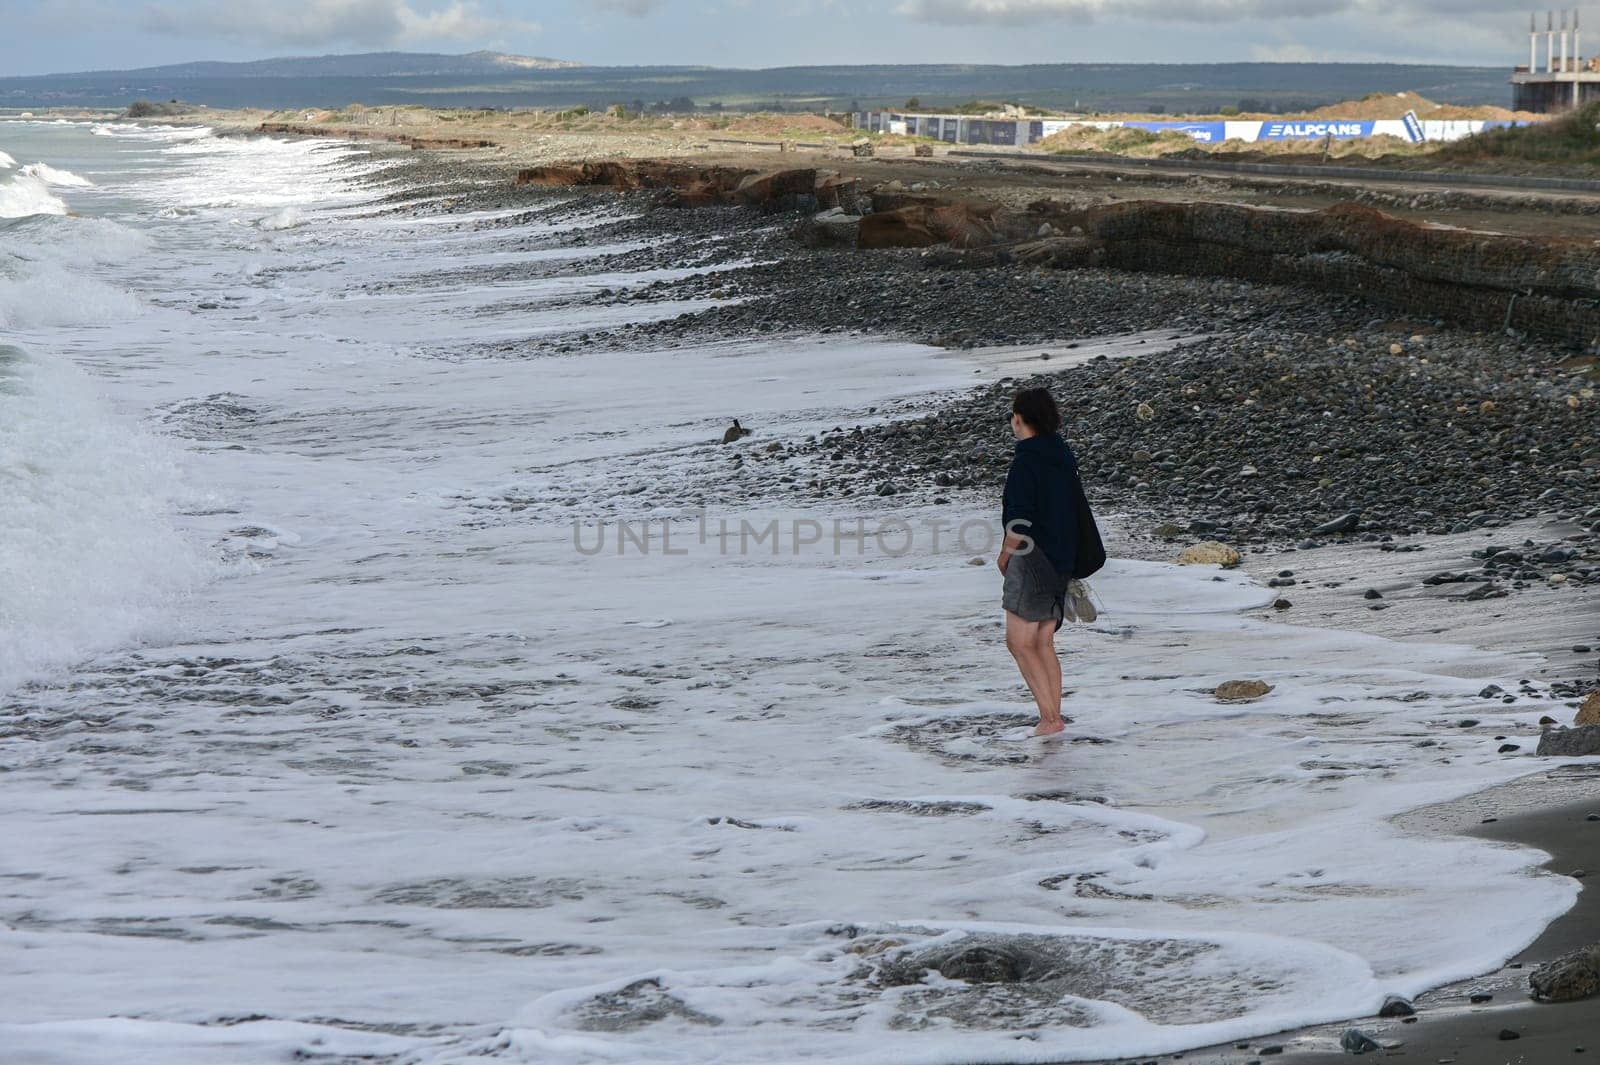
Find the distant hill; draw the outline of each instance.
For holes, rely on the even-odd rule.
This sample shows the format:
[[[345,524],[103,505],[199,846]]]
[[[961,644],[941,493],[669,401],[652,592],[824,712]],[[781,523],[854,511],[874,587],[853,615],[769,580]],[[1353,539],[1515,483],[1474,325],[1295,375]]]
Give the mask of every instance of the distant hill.
[[[1509,68],[1375,64],[1266,63],[961,65],[955,64],[785,67],[753,70],[694,67],[590,67],[563,61],[478,52],[460,56],[395,53],[274,59],[243,63],[193,63],[143,69],[0,79],[0,108],[81,107],[123,108],[135,100],[181,100],[216,107],[288,108],[418,104],[445,107],[602,107],[618,102],[633,108],[670,100],[672,109],[845,110],[901,105],[914,96],[924,109],[950,108],[974,100],[1018,102],[1037,107],[1075,111],[1213,113],[1227,105],[1246,111],[1298,112],[1375,93],[1415,92],[1442,104],[1509,105]]]
[[[43,80],[76,78],[87,79],[124,78],[173,79],[399,77],[445,77],[500,76],[532,70],[581,68],[581,63],[550,58],[522,56],[490,51],[479,51],[459,55],[424,53],[386,52],[300,57],[283,57],[241,62],[204,61],[142,68],[43,76]]]

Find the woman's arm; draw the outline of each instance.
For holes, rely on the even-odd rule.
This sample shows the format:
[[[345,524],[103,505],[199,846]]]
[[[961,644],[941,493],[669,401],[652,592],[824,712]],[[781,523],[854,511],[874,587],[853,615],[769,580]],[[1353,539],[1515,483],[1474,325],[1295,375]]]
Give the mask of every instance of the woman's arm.
[[[1035,520],[1037,509],[1037,488],[1034,478],[1018,459],[1013,459],[1007,477],[1003,495],[1002,519],[1004,530],[1003,541],[997,564],[1002,574],[1006,572],[1011,556],[1017,553],[1026,553],[1033,549],[1033,541],[1026,534]]]
[[[997,566],[1002,574],[1006,573],[1012,555],[1020,552],[1024,553],[1032,548],[1032,539],[1015,533],[1007,532],[1003,540],[1001,551],[997,558]]]

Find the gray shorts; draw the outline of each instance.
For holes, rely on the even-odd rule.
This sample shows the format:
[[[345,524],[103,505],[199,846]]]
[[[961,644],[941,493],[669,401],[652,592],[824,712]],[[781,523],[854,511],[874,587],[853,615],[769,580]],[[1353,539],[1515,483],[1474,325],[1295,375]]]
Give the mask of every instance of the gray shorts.
[[[1060,575],[1041,550],[1036,545],[1029,553],[1012,555],[1008,563],[1003,585],[1002,602],[1004,609],[1030,622],[1054,620],[1059,628],[1065,617],[1065,602],[1068,580]]]

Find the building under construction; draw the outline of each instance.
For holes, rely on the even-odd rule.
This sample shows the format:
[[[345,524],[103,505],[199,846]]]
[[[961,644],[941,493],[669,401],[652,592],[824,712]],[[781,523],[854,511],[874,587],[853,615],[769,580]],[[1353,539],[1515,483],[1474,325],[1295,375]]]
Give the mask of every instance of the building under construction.
[[[1600,99],[1600,57],[1586,58],[1582,57],[1578,10],[1564,11],[1559,14],[1559,25],[1555,12],[1547,12],[1546,25],[1543,31],[1538,30],[1536,16],[1530,16],[1529,64],[1515,67],[1512,77],[1514,109],[1518,111],[1552,113],[1570,110]]]

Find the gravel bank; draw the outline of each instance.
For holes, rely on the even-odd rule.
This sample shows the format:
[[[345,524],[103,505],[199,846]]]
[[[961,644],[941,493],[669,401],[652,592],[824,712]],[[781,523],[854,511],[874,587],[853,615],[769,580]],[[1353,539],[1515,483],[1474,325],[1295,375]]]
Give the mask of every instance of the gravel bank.
[[[1093,497],[1136,515],[1135,528],[1158,540],[1216,539],[1266,550],[1355,539],[1411,551],[1417,536],[1498,527],[1534,516],[1548,520],[1549,539],[1487,543],[1473,569],[1431,575],[1478,598],[1495,598],[1536,581],[1575,586],[1600,583],[1600,372],[1594,359],[1514,336],[1458,331],[1434,322],[1383,318],[1359,300],[1249,283],[1096,270],[939,269],[939,256],[913,251],[806,250],[787,236],[795,217],[736,208],[654,209],[651,195],[508,188],[497,169],[462,182],[459,168],[435,162],[406,168],[413,181],[449,178],[459,211],[527,207],[530,213],[497,224],[559,218],[606,202],[618,213],[613,221],[550,239],[559,246],[633,246],[589,261],[592,272],[694,268],[696,273],[591,294],[598,305],[701,299],[716,304],[659,321],[503,344],[494,353],[510,357],[609,348],[661,348],[762,335],[853,333],[899,337],[949,347],[1059,343],[1163,327],[1203,336],[1198,342],[1148,358],[1093,362],[1053,373],[1042,358],[1038,378],[1059,396]],[[962,490],[992,493],[1010,457],[999,426],[1017,382],[1009,380],[888,423],[844,429],[817,439],[765,443],[737,467],[728,487],[754,494],[778,486],[815,497],[905,494],[930,501]]]

